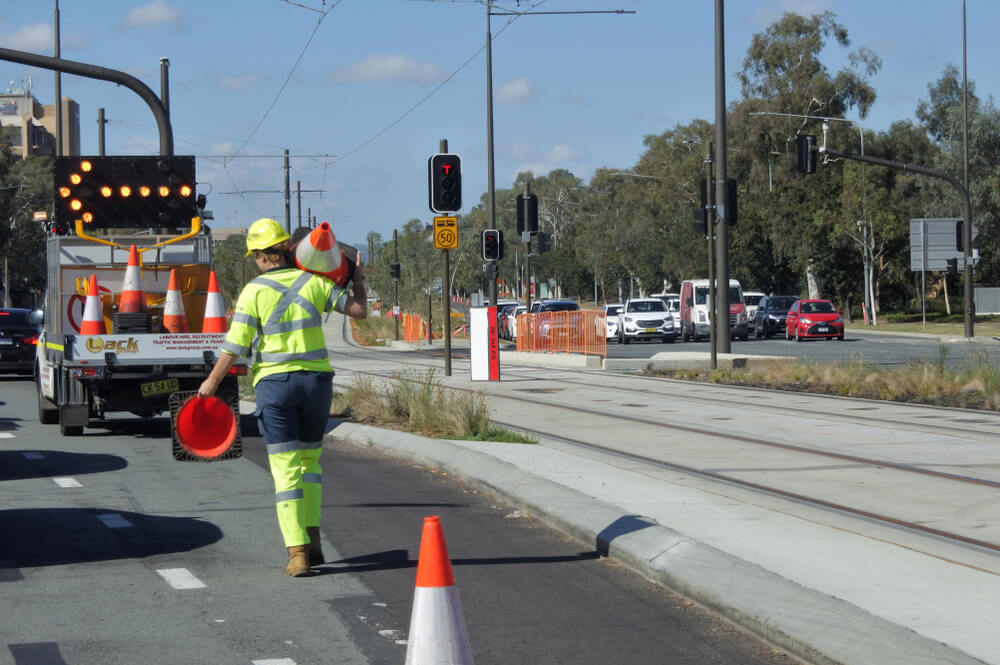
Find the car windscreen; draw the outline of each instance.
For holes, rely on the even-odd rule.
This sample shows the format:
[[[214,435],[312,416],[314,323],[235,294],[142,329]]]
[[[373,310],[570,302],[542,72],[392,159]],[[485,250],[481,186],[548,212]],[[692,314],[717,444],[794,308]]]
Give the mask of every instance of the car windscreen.
[[[576,311],[580,309],[577,303],[546,303],[541,306],[541,311],[550,311],[554,312],[559,311]]]
[[[622,308],[621,306],[615,306],[611,307],[609,306],[606,310],[607,315],[610,316],[616,315],[620,313]]]
[[[836,312],[835,307],[829,301],[818,301],[814,302],[806,302],[801,305],[801,313],[805,314],[810,313],[832,313]]]
[[[32,310],[22,309],[0,309],[0,329],[22,330],[25,329],[35,330],[39,327],[29,323],[27,318]]]
[[[661,312],[666,311],[666,307],[662,300],[654,300],[650,301],[629,302],[626,311],[631,312]]]
[[[774,311],[787,312],[797,300],[797,298],[773,298],[768,302],[768,311]]]
[[[748,295],[744,294],[744,304],[750,306],[757,306],[763,297],[758,295]]]

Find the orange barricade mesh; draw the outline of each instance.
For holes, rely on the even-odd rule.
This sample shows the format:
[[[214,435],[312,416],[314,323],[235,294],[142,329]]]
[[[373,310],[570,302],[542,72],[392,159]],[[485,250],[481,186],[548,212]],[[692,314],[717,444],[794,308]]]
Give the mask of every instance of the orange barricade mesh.
[[[606,357],[606,313],[602,311],[560,311],[529,314],[522,314],[516,317],[516,347],[517,351],[578,353]]]
[[[403,314],[403,339],[407,342],[417,342],[424,338],[425,325],[422,319],[419,315]]]

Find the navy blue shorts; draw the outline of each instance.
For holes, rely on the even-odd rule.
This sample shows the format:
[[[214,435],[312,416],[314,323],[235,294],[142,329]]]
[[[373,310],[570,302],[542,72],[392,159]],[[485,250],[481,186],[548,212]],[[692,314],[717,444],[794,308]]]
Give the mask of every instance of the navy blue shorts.
[[[255,392],[257,407],[256,413],[260,432],[267,443],[283,443],[296,441],[309,442],[320,442],[327,430],[333,391],[332,386],[333,372],[295,371],[266,376],[256,383]]]

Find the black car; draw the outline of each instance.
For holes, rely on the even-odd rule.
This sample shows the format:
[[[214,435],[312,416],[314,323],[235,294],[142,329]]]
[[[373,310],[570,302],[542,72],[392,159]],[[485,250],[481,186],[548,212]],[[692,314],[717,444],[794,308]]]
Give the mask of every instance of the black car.
[[[749,332],[757,338],[765,337],[770,338],[775,334],[783,334],[785,330],[787,314],[792,305],[800,298],[796,296],[778,295],[770,295],[761,299],[752,319],[749,323]]]
[[[24,375],[29,375],[33,373],[38,338],[41,331],[38,322],[40,318],[40,312],[36,313],[31,309],[11,308],[1,308],[0,313],[0,373],[16,373]]]

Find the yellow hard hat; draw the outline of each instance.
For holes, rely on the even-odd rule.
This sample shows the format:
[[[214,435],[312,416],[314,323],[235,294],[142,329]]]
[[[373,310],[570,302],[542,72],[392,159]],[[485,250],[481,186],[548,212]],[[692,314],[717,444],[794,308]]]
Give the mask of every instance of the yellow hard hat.
[[[246,256],[250,256],[255,250],[261,250],[266,249],[286,240],[290,237],[282,225],[274,219],[266,218],[261,218],[254,222],[250,227],[248,231],[246,243],[247,249]]]

